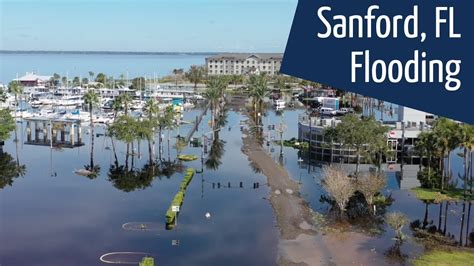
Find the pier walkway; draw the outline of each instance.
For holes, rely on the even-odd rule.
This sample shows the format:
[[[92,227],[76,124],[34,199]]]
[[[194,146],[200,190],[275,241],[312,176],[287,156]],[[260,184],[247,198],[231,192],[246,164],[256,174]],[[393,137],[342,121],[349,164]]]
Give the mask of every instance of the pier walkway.
[[[203,117],[206,113],[209,107],[209,105],[206,105],[202,112],[199,116],[196,116],[196,118],[195,122],[193,126],[188,133],[185,139],[186,142],[189,142],[192,137],[197,130],[201,122]]]

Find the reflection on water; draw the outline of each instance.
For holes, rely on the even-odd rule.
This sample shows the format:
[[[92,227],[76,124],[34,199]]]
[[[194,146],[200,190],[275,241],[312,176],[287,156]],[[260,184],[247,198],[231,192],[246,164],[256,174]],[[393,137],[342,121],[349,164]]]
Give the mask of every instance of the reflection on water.
[[[154,255],[157,265],[273,265],[276,259],[278,234],[272,209],[264,198],[268,196],[265,178],[257,167],[248,161],[241,151],[242,140],[241,121],[248,119],[233,111],[227,111],[218,131],[212,131],[209,127],[210,112],[205,116],[194,137],[207,140],[204,148],[179,143],[178,135],[184,135],[193,125],[186,124],[170,133],[170,141],[165,137],[163,143],[165,151],[160,161],[150,163],[148,143],[135,143],[135,149],[127,153],[127,144],[109,138],[102,127],[96,127],[93,133],[85,129],[84,146],[71,149],[51,149],[45,146],[27,145],[9,139],[0,153],[1,197],[0,242],[10,245],[0,245],[0,264],[5,265],[102,265],[99,259],[101,255],[112,252],[141,252]],[[307,165],[301,159],[304,155],[297,150],[279,145],[275,141],[264,142],[264,138],[276,140],[297,137],[297,119],[302,110],[287,110],[282,113],[267,110],[260,118],[261,127],[250,128],[250,134],[255,134],[262,139],[261,143],[275,161],[283,165],[295,181],[301,184],[300,193],[314,211],[326,214],[330,212],[330,205],[320,200],[326,194],[321,188],[321,166]],[[387,176],[388,188],[383,192],[395,201],[380,212],[401,211],[412,221],[419,220],[426,230],[433,226],[447,236],[452,235],[456,241],[472,245],[473,216],[471,212],[471,203],[426,204],[416,199],[406,190],[400,190],[395,173]],[[378,229],[374,237],[360,248],[367,251],[372,249],[398,262],[417,255],[424,249],[411,238],[399,246],[394,246],[393,233],[381,220],[375,220],[373,226]],[[204,169],[196,173],[186,192],[186,199],[180,212],[178,226],[172,231],[165,231],[165,214],[182,180],[184,168]],[[176,161],[177,153],[196,155],[201,159],[189,162]],[[184,121],[194,121],[200,109],[185,113]],[[74,171],[83,168],[90,171],[96,176],[77,176]],[[13,155],[17,148],[24,166],[19,167]],[[282,133],[277,130],[281,121],[288,126]],[[404,233],[412,236],[411,229],[406,227]],[[458,162],[454,159],[453,165],[463,165]]]
[[[241,152],[241,131],[221,129],[208,145],[208,152],[201,161],[183,162],[176,160],[177,150],[173,148],[176,143],[178,130],[170,132],[170,155],[167,154],[168,146],[167,135],[164,141],[164,160],[153,165],[149,163],[147,143],[135,144],[136,154],[130,153],[128,168],[126,164],[126,144],[115,140],[114,146],[102,127],[96,127],[94,134],[94,148],[91,147],[92,136],[86,125],[83,131],[85,145],[74,149],[51,149],[45,146],[18,144],[22,160],[28,170],[23,178],[16,178],[11,186],[6,185],[0,192],[2,209],[0,241],[9,245],[0,245],[0,264],[8,265],[103,265],[99,260],[101,255],[112,252],[141,252],[154,255],[157,265],[272,265],[277,257],[277,231],[271,207],[263,198],[268,194],[268,188],[264,186],[253,188],[253,183],[266,184],[264,175],[255,174],[248,164],[248,160]],[[183,176],[182,171],[190,166],[200,170],[204,161],[219,161],[218,171],[209,171],[204,164],[204,171],[195,175],[186,192],[186,199],[180,213],[178,226],[172,231],[165,231],[165,214]],[[78,169],[88,169],[90,165],[102,167],[94,179],[73,173]],[[234,112],[228,112],[226,127],[239,128],[239,122],[245,118]],[[207,114],[194,136],[200,138],[211,130],[207,123],[211,114]],[[123,230],[122,225],[128,223],[145,224],[154,230]],[[201,157],[202,148],[185,145],[180,152]],[[13,155],[16,143],[10,140],[5,143],[4,151]],[[193,121],[201,110],[185,113],[184,121]],[[2,162],[16,163],[12,156],[2,154]],[[178,132],[184,136],[192,125],[182,125]],[[205,213],[210,213],[210,220],[205,217]],[[29,256],[24,256],[26,250]]]
[[[16,160],[8,153],[3,151],[2,147],[0,147],[0,190],[8,186],[12,186],[15,179],[21,176],[24,176],[26,172],[26,165],[20,165],[17,160]]]

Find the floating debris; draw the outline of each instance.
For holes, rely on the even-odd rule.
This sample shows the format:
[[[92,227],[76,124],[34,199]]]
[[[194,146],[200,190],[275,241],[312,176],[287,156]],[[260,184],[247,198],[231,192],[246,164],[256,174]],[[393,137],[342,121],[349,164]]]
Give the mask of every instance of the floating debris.
[[[111,264],[133,264],[137,265],[141,263],[142,262],[144,257],[150,257],[150,253],[138,252],[110,252],[112,253],[107,253],[101,256],[100,259],[101,262]],[[148,264],[143,264],[146,265]]]
[[[93,174],[93,172],[89,170],[85,169],[76,169],[75,168],[74,173],[81,176],[89,176]]]
[[[122,227],[124,230],[131,231],[159,231],[162,225],[158,223],[146,222],[129,222],[124,224],[123,223]]]

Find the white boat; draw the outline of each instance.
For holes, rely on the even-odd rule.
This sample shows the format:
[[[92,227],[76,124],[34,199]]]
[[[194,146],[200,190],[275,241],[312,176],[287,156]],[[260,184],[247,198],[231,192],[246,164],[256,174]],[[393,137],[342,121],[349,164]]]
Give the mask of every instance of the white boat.
[[[90,122],[90,114],[89,112],[85,112],[77,110],[75,111],[74,111],[65,115],[64,114],[64,118],[69,119],[81,120],[81,122]]]
[[[78,95],[64,95],[62,96],[54,102],[54,105],[59,106],[80,106],[84,103],[83,98],[82,96]]]

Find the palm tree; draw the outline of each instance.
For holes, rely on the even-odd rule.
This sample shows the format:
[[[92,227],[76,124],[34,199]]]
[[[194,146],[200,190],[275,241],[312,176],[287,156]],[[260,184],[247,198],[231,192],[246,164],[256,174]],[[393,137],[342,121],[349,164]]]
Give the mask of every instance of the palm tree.
[[[194,84],[194,89],[197,89],[197,84],[203,80],[204,78],[205,72],[206,72],[204,67],[200,66],[196,66],[194,65],[190,67],[190,69],[185,74],[186,78],[191,82]]]
[[[19,104],[19,97],[21,101],[21,96],[23,93],[23,86],[17,81],[12,81],[9,85],[9,92],[15,95],[15,108],[14,112],[15,116],[14,119],[16,119],[17,115],[17,111]],[[15,129],[14,133],[15,133],[16,153],[17,166],[20,166],[19,159],[18,148],[18,144],[19,140],[18,139],[17,125],[15,122]]]
[[[417,152],[420,158],[420,169],[423,161],[423,158],[427,158],[428,179],[429,178],[431,177],[431,164],[433,156],[433,155],[436,151],[437,147],[436,146],[436,142],[437,140],[435,134],[432,132],[425,132],[427,131],[420,133],[418,137],[418,141],[415,144],[415,149]]]
[[[23,93],[23,86],[17,81],[14,81],[10,82],[8,90],[9,90],[9,93],[13,94],[15,97],[15,118],[16,116],[17,107],[19,106],[19,99]]]
[[[460,132],[460,142],[461,146],[463,149],[464,171],[464,197],[466,197],[467,193],[468,180],[467,179],[469,172],[469,159],[471,152],[472,149],[474,149],[474,127],[471,125],[465,124],[459,127]]]
[[[93,71],[89,71],[88,73],[90,77],[90,80],[93,81],[94,79],[95,74],[94,73]]]
[[[90,89],[84,94],[84,101],[87,106],[88,104],[88,108],[90,113],[90,118],[91,138],[90,161],[89,170],[94,172],[98,172],[95,166],[94,165],[93,155],[94,149],[94,134],[93,113],[93,107],[99,104],[99,98],[97,94],[94,90]]]
[[[64,75],[61,79],[62,85],[65,87],[69,86],[68,85],[68,78],[65,76]]]
[[[130,154],[129,149],[130,149],[130,145],[137,137],[137,124],[136,126],[137,121],[133,117],[126,115],[117,118],[113,124],[109,126],[108,130],[111,137],[115,137],[119,140],[123,141],[127,144],[126,149],[126,159],[125,164],[128,170],[128,159]],[[132,163],[132,169],[133,167],[133,161]]]
[[[120,103],[124,106],[124,110],[126,116],[127,114],[128,116],[129,106],[132,101],[132,98],[130,94],[126,93],[119,95],[119,99]]]
[[[174,77],[175,75],[175,83],[176,87],[178,86],[178,82],[181,76],[183,75],[184,71],[183,69],[173,69],[173,72],[172,70]]]
[[[256,124],[259,125],[260,123],[258,116],[259,111],[262,109],[264,99],[269,96],[270,92],[268,88],[267,82],[267,78],[265,74],[260,74],[262,75],[254,75],[250,77],[249,81],[248,86],[250,90],[251,97],[252,95],[255,120]]]
[[[459,146],[459,137],[457,136],[458,132],[458,125],[453,121],[446,118],[441,118],[437,120],[433,130],[437,140],[437,145],[439,153],[439,164],[442,175],[441,182],[441,190],[444,190],[444,186],[446,181],[448,181],[451,176],[451,161],[450,154],[452,150]],[[447,166],[445,169],[444,162],[444,158],[447,157]]]
[[[149,151],[150,163],[152,165],[154,164],[155,154],[154,155],[155,140],[154,135],[155,137],[155,129],[158,125],[159,107],[157,103],[154,99],[149,99],[145,104],[144,108],[144,112],[147,116],[147,120],[144,126],[146,126],[151,130],[150,134],[146,134],[146,137],[148,141],[148,147]]]
[[[214,129],[216,111],[219,106],[219,103],[223,94],[223,89],[224,91],[225,86],[221,79],[217,77],[213,77],[209,79],[208,79],[206,92],[205,90],[204,94],[204,98],[206,98],[208,102],[211,109],[211,128]]]

